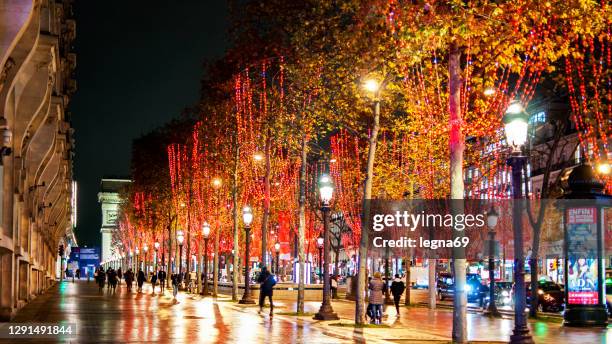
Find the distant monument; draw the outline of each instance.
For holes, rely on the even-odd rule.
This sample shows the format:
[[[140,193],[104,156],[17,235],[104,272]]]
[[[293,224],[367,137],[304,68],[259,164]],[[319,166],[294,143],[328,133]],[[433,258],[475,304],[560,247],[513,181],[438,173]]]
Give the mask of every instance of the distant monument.
[[[98,200],[101,205],[102,217],[101,233],[102,237],[101,244],[101,262],[103,263],[111,258],[113,251],[111,246],[112,244],[112,234],[114,230],[118,229],[118,217],[119,207],[122,202],[121,193],[132,181],[128,179],[112,178],[104,178],[101,180],[100,191],[98,194]]]

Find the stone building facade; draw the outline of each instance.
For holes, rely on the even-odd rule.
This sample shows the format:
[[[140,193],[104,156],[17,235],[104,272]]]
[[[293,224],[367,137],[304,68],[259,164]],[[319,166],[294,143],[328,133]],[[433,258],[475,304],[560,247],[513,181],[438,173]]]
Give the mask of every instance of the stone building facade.
[[[122,194],[132,181],[125,178],[102,178],[100,185],[100,191],[98,194],[98,200],[101,206],[101,211],[102,217],[100,233],[101,233],[101,263],[104,264],[114,259],[117,259],[116,255],[118,254],[113,246],[113,234],[118,228],[118,224],[119,210],[120,206],[123,202]]]
[[[24,305],[55,283],[61,260],[58,251],[61,244],[67,249],[77,244],[73,232],[71,197],[73,192],[72,179],[73,131],[66,109],[71,96],[76,91],[76,82],[72,77],[77,58],[71,49],[76,32],[75,22],[72,18],[72,0],[0,0],[0,218],[0,320],[7,321]]]

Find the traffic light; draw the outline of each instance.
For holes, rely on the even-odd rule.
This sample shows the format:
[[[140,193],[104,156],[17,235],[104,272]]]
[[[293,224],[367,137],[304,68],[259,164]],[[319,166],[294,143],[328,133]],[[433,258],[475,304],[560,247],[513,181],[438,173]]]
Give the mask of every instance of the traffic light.
[[[63,257],[64,255],[65,250],[64,249],[64,245],[62,244],[60,245],[59,246],[58,253],[60,257]]]

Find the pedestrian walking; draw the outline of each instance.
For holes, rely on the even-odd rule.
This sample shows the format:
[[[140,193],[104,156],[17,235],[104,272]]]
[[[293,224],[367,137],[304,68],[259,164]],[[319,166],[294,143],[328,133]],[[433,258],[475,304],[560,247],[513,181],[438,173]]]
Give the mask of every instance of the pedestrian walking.
[[[139,269],[137,276],[137,282],[138,290],[137,288],[138,293],[142,293],[142,288],[144,283],[146,279],[146,277],[142,269]]]
[[[375,272],[373,277],[369,283],[368,288],[370,292],[369,301],[369,305],[371,305],[372,315],[372,323],[377,324],[381,324],[382,314],[382,308],[384,299],[383,296],[383,291],[385,288],[384,282],[382,281],[380,272]]]
[[[179,274],[172,274],[171,276],[171,280],[173,291],[172,290],[174,300],[176,301],[176,299],[178,292],[179,285],[181,282],[181,275]]]
[[[261,313],[265,304],[265,298],[268,297],[270,302],[270,315],[273,315],[273,307],[274,309],[273,300],[273,288],[276,283],[276,278],[269,272],[265,266],[264,266],[258,277],[257,281],[260,285],[259,304],[259,313]]]
[[[79,268],[77,268],[76,273],[76,278],[80,280],[81,276],[81,269]]]
[[[134,279],[134,277],[133,273],[131,269],[128,269],[124,275],[125,283],[126,281],[127,291],[130,292],[131,292],[132,288],[132,284]]]
[[[158,280],[160,287],[160,293],[164,293],[166,285],[166,272],[163,270],[159,270],[157,274]]]
[[[111,284],[111,288],[114,293],[115,293],[118,282],[118,275],[116,270],[112,269],[111,270],[109,283]]]
[[[400,315],[400,310],[399,306],[401,297],[404,292],[406,288],[404,283],[400,278],[399,274],[395,274],[395,278],[391,285],[390,289],[393,296],[393,298],[398,318]]]
[[[106,278],[108,282],[110,276],[109,275],[112,268],[108,267],[110,268],[107,268],[106,273]],[[111,284],[107,283],[107,291],[111,292],[110,291]]]
[[[117,270],[117,274],[118,286],[120,286],[120,283],[123,278],[123,273],[121,268],[118,268]]]
[[[99,292],[102,293],[105,284],[106,278],[106,274],[103,268],[101,267],[100,267],[97,273],[97,275],[96,280],[99,286]]]
[[[155,288],[157,281],[157,273],[153,273],[151,277],[151,281],[152,291],[152,295],[155,295]]]

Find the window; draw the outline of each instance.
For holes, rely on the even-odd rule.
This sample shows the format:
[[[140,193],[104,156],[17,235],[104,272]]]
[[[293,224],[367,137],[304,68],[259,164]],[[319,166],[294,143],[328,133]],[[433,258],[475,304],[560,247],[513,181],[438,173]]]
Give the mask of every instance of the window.
[[[530,125],[539,124],[545,123],[546,119],[546,113],[543,111],[541,111],[536,113],[529,118],[529,123]]]

